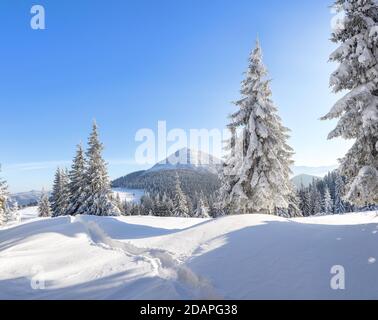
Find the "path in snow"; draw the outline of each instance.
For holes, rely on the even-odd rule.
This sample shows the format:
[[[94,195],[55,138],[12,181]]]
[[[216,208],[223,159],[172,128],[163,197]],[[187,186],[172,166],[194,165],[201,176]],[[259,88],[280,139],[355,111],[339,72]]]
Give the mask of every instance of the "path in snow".
[[[121,251],[127,256],[149,263],[151,266],[151,277],[158,277],[165,280],[174,281],[179,287],[186,287],[186,290],[192,293],[193,298],[202,299],[222,299],[222,297],[217,293],[208,280],[197,275],[181,261],[174,259],[172,254],[164,250],[140,248],[132,244],[115,240],[108,236],[104,230],[94,221],[87,221],[80,216],[70,218],[72,223],[78,222],[83,225],[91,242],[96,245],[104,249],[109,250]]]

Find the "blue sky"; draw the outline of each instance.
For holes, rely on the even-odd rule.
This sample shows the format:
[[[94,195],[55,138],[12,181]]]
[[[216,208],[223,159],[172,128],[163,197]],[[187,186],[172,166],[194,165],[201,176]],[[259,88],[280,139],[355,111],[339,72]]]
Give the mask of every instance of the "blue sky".
[[[87,139],[92,120],[96,119],[100,127],[102,139],[106,146],[105,154],[112,179],[141,168],[133,162],[135,150],[139,143],[134,140],[136,131],[141,128],[156,129],[158,120],[166,120],[168,129],[215,128],[224,129],[227,115],[235,109],[231,103],[239,97],[240,82],[246,69],[248,56],[258,34],[264,51],[264,59],[272,79],[273,98],[285,123],[292,131],[291,145],[295,148],[297,165],[317,166],[337,164],[337,158],[344,156],[349,144],[341,140],[327,141],[326,136],[335,123],[318,121],[338,98],[329,90],[328,79],[335,66],[327,62],[334,45],[329,41],[331,29],[331,0],[304,1],[254,0],[79,0],[49,1],[3,0],[0,15],[1,60],[0,83],[0,107],[1,113],[0,138],[0,161],[3,165],[3,174],[13,191],[49,188],[55,168],[59,165],[68,165],[74,153],[76,144]],[[30,8],[35,4],[44,5],[46,12],[46,30],[32,30],[30,26]]]

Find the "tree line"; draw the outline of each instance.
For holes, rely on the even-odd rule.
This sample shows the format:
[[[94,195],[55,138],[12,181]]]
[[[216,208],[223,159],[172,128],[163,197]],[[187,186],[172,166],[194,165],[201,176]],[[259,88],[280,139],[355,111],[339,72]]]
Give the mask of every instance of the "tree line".
[[[345,214],[345,213],[378,210],[378,205],[372,204],[367,204],[363,206],[359,206],[347,201],[344,197],[346,186],[346,179],[341,176],[339,172],[336,169],[335,171],[328,173],[323,179],[314,179],[312,183],[307,187],[301,186],[297,192],[297,194],[299,201],[299,207],[304,217],[316,215]]]
[[[107,171],[107,166],[102,156],[103,146],[99,139],[98,126],[94,122],[88,142],[88,148],[85,153],[82,145],[78,145],[76,153],[70,170],[58,168],[55,175],[51,197],[49,198],[47,194],[43,195],[39,204],[39,215],[44,218],[49,216],[56,217],[64,215],[76,215],[81,214],[103,216],[119,215],[121,213],[115,203]]]

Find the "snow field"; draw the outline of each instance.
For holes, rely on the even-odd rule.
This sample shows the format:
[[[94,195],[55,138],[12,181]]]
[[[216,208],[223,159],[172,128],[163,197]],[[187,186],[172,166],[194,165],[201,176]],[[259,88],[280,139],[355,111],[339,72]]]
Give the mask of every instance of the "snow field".
[[[215,220],[207,219],[164,218],[150,217],[104,217],[86,216],[23,220],[21,224],[0,229],[0,299],[257,299],[378,299],[378,213],[356,213],[343,216],[332,216],[290,219],[261,215],[231,216]],[[330,284],[333,276],[331,269],[335,266],[342,266],[345,270],[346,290],[333,290]],[[32,285],[37,278],[44,282],[44,289],[33,289]],[[33,208],[23,212],[25,216],[32,216]]]

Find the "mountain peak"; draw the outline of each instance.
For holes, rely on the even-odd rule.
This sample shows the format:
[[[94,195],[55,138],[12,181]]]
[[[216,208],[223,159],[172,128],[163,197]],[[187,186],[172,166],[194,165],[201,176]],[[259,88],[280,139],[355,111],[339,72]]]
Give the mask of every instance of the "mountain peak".
[[[182,148],[177,151],[158,163],[150,169],[147,172],[170,170],[186,169],[191,170],[202,170],[209,171],[215,173],[217,172],[217,168],[221,164],[221,160],[205,152],[201,151],[194,150],[189,148]]]

